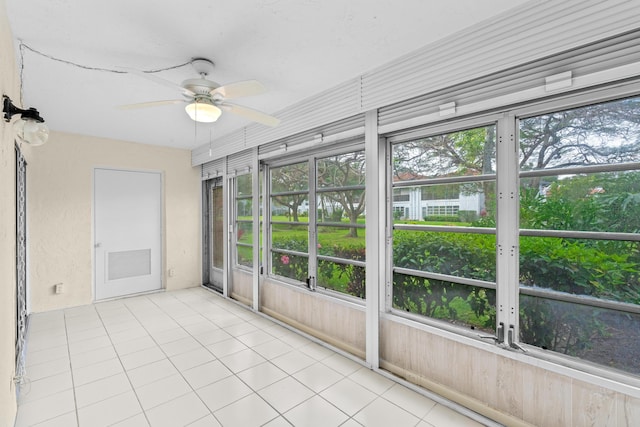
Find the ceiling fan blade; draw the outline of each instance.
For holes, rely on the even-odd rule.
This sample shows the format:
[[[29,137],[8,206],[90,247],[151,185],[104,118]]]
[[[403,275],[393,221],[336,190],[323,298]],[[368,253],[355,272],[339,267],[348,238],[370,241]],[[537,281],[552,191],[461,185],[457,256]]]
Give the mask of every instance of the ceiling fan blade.
[[[214,89],[209,93],[212,95],[219,94],[226,99],[230,99],[248,96],[257,95],[266,92],[266,88],[261,83],[256,80],[249,80],[232,83]]]
[[[175,104],[184,103],[184,100],[165,100],[161,101],[154,101],[141,103],[122,105],[116,108],[126,110],[129,109],[134,109],[150,107],[158,106]]]
[[[251,120],[258,123],[273,127],[278,125],[280,123],[280,119],[262,112],[246,107],[238,105],[224,102],[220,104],[224,109],[232,113],[242,116]]]
[[[190,90],[183,87],[175,83],[157,76],[153,73],[148,73],[138,70],[130,68],[122,67],[117,67],[128,73],[136,75],[143,78],[165,86],[178,90],[182,93],[189,96],[193,96],[196,94]]]

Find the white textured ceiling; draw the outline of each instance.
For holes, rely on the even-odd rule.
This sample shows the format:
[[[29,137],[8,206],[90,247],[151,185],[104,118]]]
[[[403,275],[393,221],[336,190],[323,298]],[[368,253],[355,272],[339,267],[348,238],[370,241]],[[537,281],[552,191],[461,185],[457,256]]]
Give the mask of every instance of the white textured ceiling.
[[[226,113],[214,125],[196,124],[187,117],[182,104],[132,110],[116,109],[123,104],[181,98],[176,91],[135,75],[102,71],[97,69],[117,70],[121,67],[148,70],[161,69],[184,63],[195,57],[210,58],[216,65],[210,79],[222,84],[256,78],[268,88],[268,93],[235,100],[239,104],[277,115],[278,111],[444,37],[522,4],[525,0],[236,0],[154,0],[5,0],[15,42],[21,72],[24,107],[37,107],[52,130],[76,133],[143,143],[191,149],[208,141],[211,129],[215,138],[232,132],[250,123],[245,119]],[[176,83],[198,76],[190,65],[154,74]]]

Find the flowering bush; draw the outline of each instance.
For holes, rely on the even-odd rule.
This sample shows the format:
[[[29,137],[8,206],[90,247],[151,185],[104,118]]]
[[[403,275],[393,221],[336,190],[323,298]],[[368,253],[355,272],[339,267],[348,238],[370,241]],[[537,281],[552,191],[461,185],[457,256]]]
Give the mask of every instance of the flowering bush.
[[[272,273],[278,275],[300,281],[305,282],[308,276],[308,257],[281,253],[277,250],[287,250],[305,253],[307,252],[307,238],[286,237],[274,238],[272,243],[273,247],[272,258]]]

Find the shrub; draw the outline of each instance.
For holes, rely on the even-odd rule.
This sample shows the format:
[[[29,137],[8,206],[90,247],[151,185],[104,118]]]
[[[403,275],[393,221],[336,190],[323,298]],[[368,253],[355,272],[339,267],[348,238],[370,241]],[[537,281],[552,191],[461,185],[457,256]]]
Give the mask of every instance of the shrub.
[[[341,222],[343,216],[344,210],[340,208],[334,208],[330,215],[330,221],[333,222]]]
[[[334,290],[352,295],[361,298],[365,299],[365,279],[366,273],[365,268],[353,265],[324,260],[320,260],[318,264],[318,285]],[[364,261],[366,249],[361,246],[344,246],[335,244],[330,247],[324,247],[322,251],[323,255],[352,260]]]
[[[277,249],[282,249],[306,253],[308,249],[306,237],[281,237],[273,240],[273,246],[274,250],[272,254],[272,273],[303,282],[308,278],[308,258],[303,256],[284,254],[277,252]]]
[[[321,260],[318,264],[318,284],[327,288],[346,293],[361,298],[365,299],[365,277],[366,273],[363,267]],[[280,237],[273,240],[274,251],[272,255],[272,273],[302,282],[305,282],[308,276],[308,257],[279,253],[276,249],[283,249],[305,253],[309,250],[306,238],[296,237]],[[324,255],[345,259],[364,261],[366,248],[359,246],[346,246],[334,245],[328,248],[323,248]]]
[[[630,242],[597,242],[555,238],[523,237],[520,243],[520,283],[525,286],[540,287],[573,294],[640,304],[640,280],[637,259],[637,244]],[[425,232],[395,231],[394,236],[394,266],[489,281],[495,281],[495,241],[483,235]],[[600,317],[601,310],[588,306],[566,303],[522,295],[520,307],[520,338],[527,343],[572,355],[579,355],[588,350],[593,339],[605,337],[606,332]],[[473,312],[475,317],[467,317],[464,323],[479,327],[495,325],[495,291],[409,275],[394,274],[393,302],[395,307],[422,315],[459,322],[464,311]],[[626,245],[626,249],[613,253],[608,250],[610,244]]]
[[[429,215],[422,218],[427,222],[460,222],[460,218],[458,216],[454,215]]]
[[[460,222],[465,222],[470,223],[474,221],[478,218],[478,213],[477,215],[476,211],[470,210],[460,210],[458,213],[458,217]]]

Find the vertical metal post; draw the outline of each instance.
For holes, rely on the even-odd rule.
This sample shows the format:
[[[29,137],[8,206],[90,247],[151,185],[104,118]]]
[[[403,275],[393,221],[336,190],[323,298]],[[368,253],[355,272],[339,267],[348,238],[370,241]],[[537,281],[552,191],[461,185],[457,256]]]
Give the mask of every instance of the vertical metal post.
[[[253,219],[252,228],[252,249],[253,259],[252,292],[252,308],[256,311],[260,311],[260,282],[262,261],[260,258],[260,173],[260,168],[257,149],[253,151],[251,168],[252,186],[252,215]]]
[[[227,158],[225,156],[222,175],[223,191],[223,199],[224,203],[223,210],[223,236],[225,236],[223,243],[223,297],[230,298],[230,277],[231,273],[229,252],[231,245],[231,236],[229,223],[229,219],[232,213],[231,200],[229,188],[231,182],[228,178],[227,163]]]
[[[365,112],[365,129],[366,213],[366,230],[365,235],[366,245],[366,363],[373,369],[377,369],[379,365],[379,328],[381,304],[381,285],[384,289],[384,274],[381,274],[381,270],[384,266],[384,234],[385,216],[382,208],[385,204],[385,185],[384,151],[378,133],[377,110]]]
[[[317,279],[318,264],[317,255],[317,204],[316,187],[317,183],[316,174],[316,162],[315,157],[310,157],[308,161],[308,223],[308,280],[309,286],[311,290],[315,290]]]
[[[263,234],[262,238],[263,244],[263,252],[262,259],[261,274],[265,277],[270,273],[271,263],[271,202],[270,198],[271,190],[271,173],[268,165],[264,165],[262,188],[261,186],[262,194],[263,224]]]
[[[514,115],[507,115],[498,120],[497,145],[497,213],[496,223],[497,263],[497,329],[502,331],[502,336],[507,337],[507,331],[512,330],[511,334],[517,342],[518,332],[518,284],[519,278],[518,273],[519,263],[518,259],[519,231],[518,190],[519,185],[518,176],[518,149],[516,131],[516,121]]]

